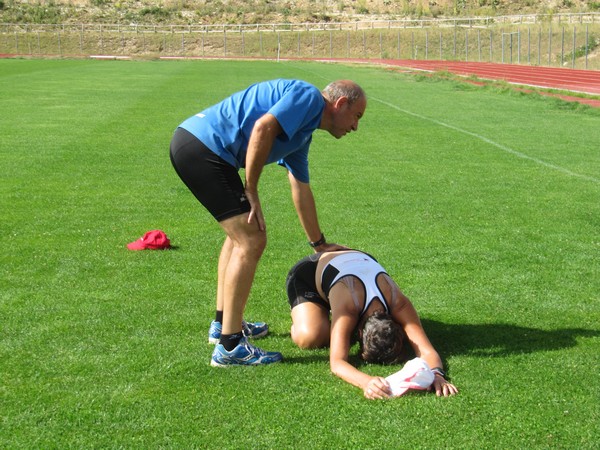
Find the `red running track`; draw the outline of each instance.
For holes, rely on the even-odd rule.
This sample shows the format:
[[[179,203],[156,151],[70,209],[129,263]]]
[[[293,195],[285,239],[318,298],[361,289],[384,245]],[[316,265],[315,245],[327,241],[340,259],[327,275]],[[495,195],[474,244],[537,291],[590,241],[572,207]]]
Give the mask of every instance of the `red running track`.
[[[430,60],[401,60],[379,59],[334,59],[328,61],[375,63],[415,70],[419,70],[431,72],[444,71],[464,76],[475,76],[481,79],[498,80],[503,80],[511,84],[550,89],[555,89],[593,95],[600,95],[600,71],[536,66],[478,62],[469,62]],[[594,106],[600,107],[600,99],[590,99],[576,98],[560,95],[558,96],[568,100],[574,100]],[[8,57],[17,55],[0,55],[0,57]]]
[[[379,63],[413,69],[428,71],[447,71],[455,74],[467,76],[475,76],[482,79],[503,80],[509,83],[534,87],[564,90],[594,95],[600,95],[600,71],[545,67],[508,64],[446,61],[392,60],[378,60]]]

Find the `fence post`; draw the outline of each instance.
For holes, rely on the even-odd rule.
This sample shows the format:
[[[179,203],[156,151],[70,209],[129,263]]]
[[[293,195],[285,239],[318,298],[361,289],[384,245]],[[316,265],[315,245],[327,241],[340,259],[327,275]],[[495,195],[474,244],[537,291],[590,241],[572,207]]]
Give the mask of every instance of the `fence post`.
[[[453,53],[453,60],[456,60],[456,50],[457,32],[457,25],[455,20],[454,32],[454,36]]]
[[[531,27],[527,27],[527,64],[530,64],[531,66]]]
[[[561,40],[561,67],[565,66],[564,65],[564,44],[565,30],[563,25],[562,29]]]
[[[587,71],[588,67],[588,57],[589,43],[588,39],[589,35],[589,25],[586,25],[586,34],[585,53],[585,68]]]
[[[575,68],[575,63],[576,45],[576,28],[574,25],[573,30],[573,39],[572,58],[572,68]]]
[[[538,31],[538,66],[542,65],[541,64],[541,32],[542,34],[541,26]]]
[[[517,41],[518,46],[517,51],[517,63],[520,64],[520,60],[521,44],[521,37],[520,28],[519,26],[517,33]]]
[[[552,36],[552,24],[550,24],[549,27],[548,46],[548,66],[550,66],[551,60],[551,54]]]

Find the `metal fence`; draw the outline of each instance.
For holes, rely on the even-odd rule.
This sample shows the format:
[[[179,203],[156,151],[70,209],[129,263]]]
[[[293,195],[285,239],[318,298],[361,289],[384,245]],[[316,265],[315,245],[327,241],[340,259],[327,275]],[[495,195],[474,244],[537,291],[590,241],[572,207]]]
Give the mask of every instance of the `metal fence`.
[[[193,57],[324,58],[397,59],[427,59],[509,63],[566,67],[600,70],[600,14],[539,15],[433,20],[376,21],[337,23],[231,25],[138,25],[76,24],[44,25],[0,24],[0,53],[37,56],[49,55],[71,57],[106,55],[117,57],[143,56]]]

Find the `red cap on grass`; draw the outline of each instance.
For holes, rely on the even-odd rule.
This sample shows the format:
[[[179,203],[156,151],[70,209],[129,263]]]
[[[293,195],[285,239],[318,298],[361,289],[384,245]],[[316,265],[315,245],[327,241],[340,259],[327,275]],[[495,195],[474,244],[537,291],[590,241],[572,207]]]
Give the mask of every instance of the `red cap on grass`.
[[[392,394],[394,397],[403,395],[405,393],[410,389],[425,390],[429,388],[433,382],[435,375],[430,369],[427,363],[422,358],[414,358],[406,363],[402,369],[386,378],[390,385],[392,390]]]
[[[143,250],[147,249],[154,250],[166,249],[170,248],[170,241],[166,234],[161,230],[151,230],[153,231],[146,232],[143,237],[126,245],[129,250]]]

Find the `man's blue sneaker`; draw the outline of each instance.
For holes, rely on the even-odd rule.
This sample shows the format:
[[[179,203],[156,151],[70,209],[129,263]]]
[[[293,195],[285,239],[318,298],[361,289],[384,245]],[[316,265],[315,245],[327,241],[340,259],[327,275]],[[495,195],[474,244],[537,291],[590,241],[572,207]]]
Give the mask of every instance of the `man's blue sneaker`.
[[[231,352],[226,351],[224,347],[220,344],[216,345],[211,358],[211,366],[219,367],[255,365],[265,365],[278,362],[284,359],[280,352],[268,352],[256,347],[249,343],[245,336]]]
[[[213,320],[210,325],[210,327],[208,333],[208,342],[212,344],[218,344],[220,339],[222,328],[222,324]]]
[[[268,325],[263,322],[250,322],[242,321],[242,327],[243,335],[248,338],[259,338],[267,335],[268,331]],[[220,339],[222,328],[222,324],[213,320],[211,323],[208,334],[208,342],[212,344],[218,344]]]
[[[250,322],[242,321],[242,330],[245,337],[257,339],[266,336],[268,332],[268,325],[264,322]]]

